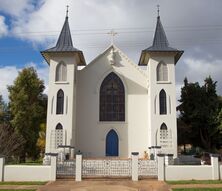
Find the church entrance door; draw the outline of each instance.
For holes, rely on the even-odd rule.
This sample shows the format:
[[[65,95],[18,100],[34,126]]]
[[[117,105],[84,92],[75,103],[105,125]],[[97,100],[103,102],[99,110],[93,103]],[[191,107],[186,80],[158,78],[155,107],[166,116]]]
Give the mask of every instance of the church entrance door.
[[[114,130],[110,130],[106,137],[106,156],[118,156],[119,152],[118,150],[119,144],[118,136],[116,132]]]

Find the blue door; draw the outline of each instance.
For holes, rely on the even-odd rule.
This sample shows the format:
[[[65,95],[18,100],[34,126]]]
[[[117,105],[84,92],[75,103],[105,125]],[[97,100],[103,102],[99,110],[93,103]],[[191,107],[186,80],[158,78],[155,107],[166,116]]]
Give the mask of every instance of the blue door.
[[[118,144],[119,142],[117,133],[113,130],[110,130],[106,137],[106,156],[118,156]]]

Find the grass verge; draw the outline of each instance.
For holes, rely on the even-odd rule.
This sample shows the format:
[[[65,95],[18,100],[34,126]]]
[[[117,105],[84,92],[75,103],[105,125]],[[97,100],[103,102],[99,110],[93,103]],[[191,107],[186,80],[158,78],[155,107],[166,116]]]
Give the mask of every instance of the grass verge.
[[[0,185],[44,185],[48,182],[36,181],[29,181],[25,182],[0,182]]]
[[[173,188],[172,191],[222,191],[222,188]]]
[[[185,180],[187,181],[183,180],[185,181],[166,181],[166,183],[172,185],[187,184],[222,184],[222,181],[220,180]]]
[[[0,191],[35,191],[37,190],[31,189],[0,189]]]

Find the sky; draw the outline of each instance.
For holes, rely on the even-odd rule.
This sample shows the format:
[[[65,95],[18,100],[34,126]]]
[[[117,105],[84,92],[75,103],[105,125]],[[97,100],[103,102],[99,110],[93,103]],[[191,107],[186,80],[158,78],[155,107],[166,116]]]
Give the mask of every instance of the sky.
[[[8,96],[7,86],[12,84],[18,74],[24,67],[31,66],[35,67],[40,78],[44,80],[46,88],[45,93],[47,93],[48,79],[48,66],[41,55],[40,51],[54,46],[57,40],[65,19],[66,11],[66,6],[69,5],[69,22],[74,46],[83,51],[87,64],[110,45],[110,36],[108,33],[113,29],[117,34],[114,39],[114,44],[118,47],[136,64],[138,63],[141,51],[151,45],[155,29],[157,13],[157,5],[160,4],[160,13],[161,21],[165,30],[170,46],[184,51],[185,52],[176,66],[176,83],[177,99],[180,99],[180,89],[183,85],[184,78],[187,77],[189,82],[198,82],[203,85],[204,79],[210,75],[217,83],[217,88],[218,94],[222,95],[222,13],[221,9],[222,5],[222,1],[216,0],[143,0],[63,0],[57,1],[53,0],[0,0],[0,93],[7,102]]]

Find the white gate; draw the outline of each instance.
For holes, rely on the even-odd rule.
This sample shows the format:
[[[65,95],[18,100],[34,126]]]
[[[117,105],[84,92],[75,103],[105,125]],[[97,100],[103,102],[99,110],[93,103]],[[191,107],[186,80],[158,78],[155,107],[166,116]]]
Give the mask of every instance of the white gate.
[[[56,173],[56,177],[59,178],[73,178],[75,177],[76,169],[76,161],[74,160],[66,160],[62,162],[58,162],[57,164]]]
[[[132,164],[131,159],[84,159],[82,163],[82,176],[85,177],[131,177],[132,171]]]
[[[138,164],[138,173],[139,177],[157,177],[158,173],[157,162],[158,161],[152,160],[139,159]]]

